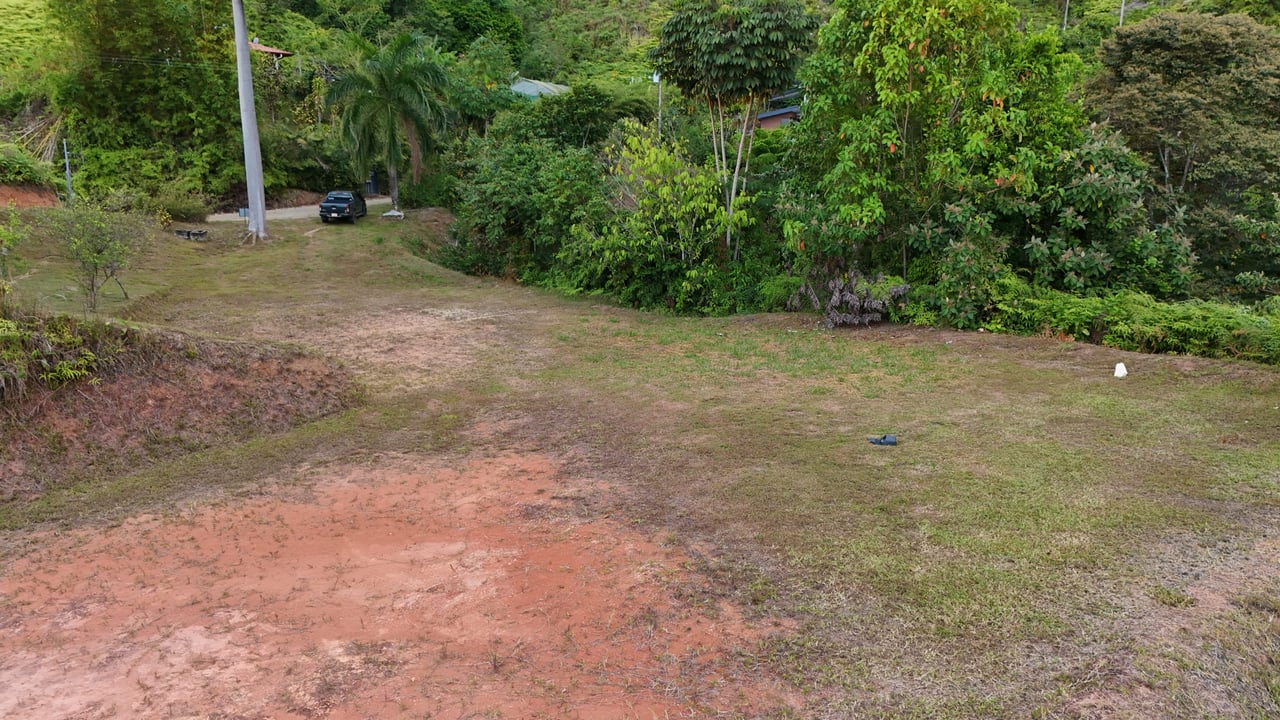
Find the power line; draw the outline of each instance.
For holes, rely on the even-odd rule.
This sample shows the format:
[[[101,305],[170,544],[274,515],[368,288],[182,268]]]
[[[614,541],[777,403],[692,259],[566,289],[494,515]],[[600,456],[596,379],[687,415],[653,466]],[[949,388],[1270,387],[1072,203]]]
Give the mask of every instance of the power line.
[[[176,60],[171,58],[91,54],[90,57],[104,64],[121,65],[133,65],[147,67],[159,67],[213,70],[231,73],[236,71],[237,66],[233,63],[222,63],[199,61]],[[308,56],[300,55],[294,55],[302,64],[308,62],[319,63]]]
[[[95,54],[90,56],[103,63],[146,66],[151,67],[172,67],[198,69],[208,69],[232,72],[236,71],[236,65],[232,63],[194,62],[169,58],[149,57],[103,55]]]

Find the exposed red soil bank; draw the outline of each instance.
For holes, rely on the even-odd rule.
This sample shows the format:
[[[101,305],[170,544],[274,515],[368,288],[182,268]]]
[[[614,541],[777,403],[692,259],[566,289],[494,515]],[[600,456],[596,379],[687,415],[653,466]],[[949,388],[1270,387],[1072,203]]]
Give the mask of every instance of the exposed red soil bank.
[[[52,207],[57,205],[59,201],[56,193],[51,189],[32,186],[20,186],[0,185],[0,208],[8,207],[11,202],[18,208],[41,207]]]

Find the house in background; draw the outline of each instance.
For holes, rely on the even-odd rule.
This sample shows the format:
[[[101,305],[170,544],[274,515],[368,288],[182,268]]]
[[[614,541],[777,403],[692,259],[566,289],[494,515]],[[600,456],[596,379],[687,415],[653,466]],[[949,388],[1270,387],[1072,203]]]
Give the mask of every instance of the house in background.
[[[790,124],[796,121],[800,118],[800,105],[793,105],[781,108],[762,112],[757,115],[757,129],[770,130],[779,128]]]
[[[776,129],[793,123],[799,120],[801,113],[801,105],[804,95],[803,88],[796,86],[769,98],[765,105],[768,109],[758,113],[756,127],[767,130]]]
[[[249,44],[250,50],[264,53],[272,56],[278,59],[291,56],[295,53],[288,51],[279,49],[260,44],[256,36]]]

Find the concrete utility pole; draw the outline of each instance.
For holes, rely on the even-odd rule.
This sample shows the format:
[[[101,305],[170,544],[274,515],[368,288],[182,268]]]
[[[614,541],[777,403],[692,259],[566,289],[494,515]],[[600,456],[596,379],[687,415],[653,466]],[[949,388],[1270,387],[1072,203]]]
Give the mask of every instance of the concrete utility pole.
[[[655,71],[652,75],[653,82],[657,85],[658,93],[657,131],[659,144],[662,138],[662,121],[663,99],[661,75]]]
[[[248,231],[256,240],[267,237],[265,218],[265,194],[259,136],[254,100],[247,30],[243,0],[232,0],[233,9],[238,79],[248,201]]]
[[[67,202],[69,207],[74,207],[74,200],[75,200],[72,182],[72,174],[69,159],[69,152],[67,140],[63,138],[65,179],[67,188]]]

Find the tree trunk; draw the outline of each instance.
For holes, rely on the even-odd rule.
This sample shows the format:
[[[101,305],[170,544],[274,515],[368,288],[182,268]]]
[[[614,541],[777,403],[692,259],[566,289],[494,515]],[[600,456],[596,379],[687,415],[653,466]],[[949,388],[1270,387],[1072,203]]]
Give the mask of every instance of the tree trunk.
[[[735,165],[728,196],[726,238],[727,246],[732,248],[732,257],[736,262],[738,255],[738,248],[732,244],[732,224],[737,197],[739,193],[739,184],[740,178],[745,188],[745,179],[743,172],[744,150],[747,146],[748,134],[754,136],[753,118],[754,112],[755,98],[753,94],[749,99],[745,110],[735,159]]]
[[[399,211],[398,198],[399,198],[398,169],[394,163],[388,163],[387,167],[389,191],[391,195],[393,211]]]

